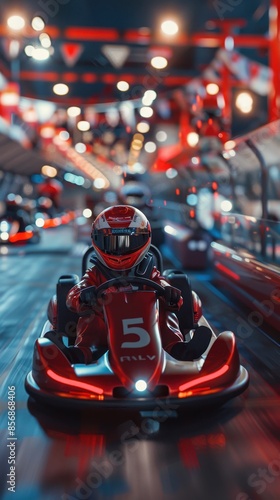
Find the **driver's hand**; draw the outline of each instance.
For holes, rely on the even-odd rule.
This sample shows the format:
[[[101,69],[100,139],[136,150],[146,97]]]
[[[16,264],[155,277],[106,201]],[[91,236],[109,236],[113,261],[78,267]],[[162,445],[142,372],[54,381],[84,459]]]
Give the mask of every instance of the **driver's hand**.
[[[90,289],[83,289],[80,294],[80,302],[85,305],[92,306],[94,306],[96,303],[97,299],[95,291],[96,289],[97,288],[93,287]]]
[[[166,304],[170,309],[175,311],[179,310],[181,306],[183,303],[183,299],[181,295],[181,291],[178,289],[172,286],[166,286],[165,288],[165,292],[164,297]]]

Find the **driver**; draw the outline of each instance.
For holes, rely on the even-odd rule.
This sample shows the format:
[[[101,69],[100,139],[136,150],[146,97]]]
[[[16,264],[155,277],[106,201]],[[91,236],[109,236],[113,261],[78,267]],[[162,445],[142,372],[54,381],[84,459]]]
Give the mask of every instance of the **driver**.
[[[195,345],[192,341],[186,343],[180,330],[177,317],[174,311],[178,311],[183,302],[180,290],[170,285],[154,265],[152,255],[148,253],[151,242],[151,229],[150,224],[145,215],[139,209],[126,205],[117,205],[106,209],[97,216],[92,226],[92,244],[96,254],[93,260],[93,266],[87,270],[80,282],[69,291],[66,304],[69,309],[79,314],[75,347],[71,348],[71,356],[74,362],[90,363],[92,359],[92,353],[99,348],[107,349],[107,331],[102,308],[93,290],[87,290],[88,287],[97,287],[112,278],[124,278],[119,287],[124,291],[132,290],[132,285],[126,282],[125,277],[130,276],[140,276],[148,278],[165,288],[165,296],[159,298],[159,326],[163,348],[169,353],[178,359],[184,360],[197,359],[206,349],[210,339],[205,336],[205,346],[202,352],[196,352]],[[193,291],[195,318],[196,322],[201,315],[201,302]]]

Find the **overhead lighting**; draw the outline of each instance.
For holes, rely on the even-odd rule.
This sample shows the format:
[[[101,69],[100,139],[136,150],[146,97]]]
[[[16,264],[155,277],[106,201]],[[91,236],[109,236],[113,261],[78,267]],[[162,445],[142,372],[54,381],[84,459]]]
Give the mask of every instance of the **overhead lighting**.
[[[235,104],[238,109],[243,113],[246,114],[251,112],[253,107],[253,99],[251,95],[247,92],[240,92],[236,98]]]
[[[66,141],[70,138],[70,135],[68,131],[66,130],[61,130],[58,135],[61,140]]]
[[[219,90],[220,90],[218,85],[215,83],[210,83],[206,85],[206,90],[209,95],[214,95],[218,94]]]
[[[26,47],[24,49],[26,55],[30,57],[32,57],[34,49],[34,46],[32,45],[26,45]]]
[[[166,58],[162,56],[156,56],[151,59],[151,65],[156,69],[164,69],[168,64],[168,62]]]
[[[155,143],[152,141],[150,141],[145,144],[144,148],[147,153],[153,153],[155,152],[157,148]]]
[[[42,174],[48,177],[53,178],[58,174],[56,173],[58,173],[56,168],[49,165],[43,165],[41,169]]]
[[[199,135],[195,132],[192,132],[188,133],[186,138],[187,142],[190,147],[194,147],[198,144],[199,140]]]
[[[174,35],[178,32],[178,25],[175,21],[171,20],[165,20],[167,21],[162,22],[161,27],[162,32],[167,35],[173,36]]]
[[[43,30],[45,26],[45,22],[44,21],[41,17],[37,16],[36,16],[32,19],[31,24],[32,28],[36,31],[41,31]]]
[[[157,96],[156,92],[152,91],[146,91],[142,99],[142,104],[145,106],[150,106],[156,97]]]
[[[96,189],[101,189],[105,188],[105,180],[103,178],[99,177],[98,177],[94,180],[93,184]]]
[[[34,47],[31,57],[36,60],[41,61],[48,59],[50,55],[48,50],[44,48],[40,47]]]
[[[41,42],[42,47],[46,48],[46,49],[51,47],[51,40],[48,34],[46,33],[41,33],[39,36],[40,44]]]
[[[139,122],[136,127],[137,131],[141,133],[147,133],[150,129],[150,125],[146,122]]]
[[[77,123],[77,127],[80,131],[84,132],[90,130],[90,124],[89,122],[85,120],[82,120]]]
[[[67,113],[69,117],[76,117],[80,115],[81,113],[81,108],[77,106],[72,106],[67,109]]]
[[[57,95],[65,95],[69,92],[69,88],[66,84],[62,83],[58,83],[53,86],[53,92]],[[44,50],[46,49],[41,49]]]
[[[80,143],[77,143],[74,147],[77,152],[81,154],[85,153],[87,148],[86,149],[86,145],[84,143],[78,142]]]
[[[139,112],[142,117],[145,118],[150,118],[153,114],[153,109],[150,107],[145,106],[141,108],[140,108]]]
[[[118,90],[122,91],[126,91],[129,89],[129,85],[128,82],[124,81],[119,81],[116,86],[117,86]]]
[[[13,15],[8,18],[7,23],[10,29],[17,31],[19,31],[23,29],[25,25],[25,21],[23,17],[18,15]]]
[[[156,133],[156,138],[158,142],[165,142],[167,138],[167,133],[165,131],[161,130]]]

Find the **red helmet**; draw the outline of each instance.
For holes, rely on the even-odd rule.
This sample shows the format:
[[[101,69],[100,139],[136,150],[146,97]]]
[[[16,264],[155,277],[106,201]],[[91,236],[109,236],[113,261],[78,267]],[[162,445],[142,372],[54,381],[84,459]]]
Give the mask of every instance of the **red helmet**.
[[[145,215],[139,210],[131,206],[125,205],[117,205],[108,208],[101,212],[94,221],[92,227],[92,243],[98,259],[110,269],[119,270],[127,270],[137,265],[144,258],[148,251],[151,243],[151,229],[150,224]]]

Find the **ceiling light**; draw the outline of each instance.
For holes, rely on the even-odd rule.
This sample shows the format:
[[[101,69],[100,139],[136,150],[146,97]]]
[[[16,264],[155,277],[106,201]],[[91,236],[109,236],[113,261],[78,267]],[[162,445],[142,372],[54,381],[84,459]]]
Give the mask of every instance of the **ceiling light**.
[[[157,93],[153,90],[147,90],[144,94],[144,95],[142,99],[142,104],[145,106],[150,106],[155,99],[156,99],[157,95]]]
[[[166,58],[162,56],[156,56],[151,59],[151,65],[156,69],[164,69],[168,64],[168,62]]]
[[[77,127],[80,131],[84,132],[90,130],[90,124],[89,122],[85,120],[82,120],[77,123]]]
[[[155,143],[151,141],[150,141],[145,144],[144,148],[147,153],[153,153],[155,152],[157,148]]]
[[[16,31],[18,31],[24,28],[25,24],[25,22],[24,18],[18,15],[13,15],[8,18],[7,23],[9,27],[10,28]]]
[[[209,95],[214,95],[218,94],[219,90],[220,90],[218,85],[215,83],[210,83],[206,85],[206,90]]]
[[[247,92],[240,92],[236,98],[235,104],[238,109],[243,113],[246,114],[251,112],[253,107],[253,99],[251,95]]]
[[[141,133],[147,133],[150,129],[150,125],[146,122],[139,122],[136,127],[137,131]]]
[[[75,145],[75,149],[78,153],[82,154],[86,152],[86,145],[83,143],[80,142]]]
[[[70,138],[70,135],[68,131],[66,130],[61,130],[58,135],[61,140],[66,141]]]
[[[186,138],[187,142],[190,147],[194,147],[198,144],[199,140],[199,135],[195,132],[192,132],[188,133]]]
[[[57,95],[65,95],[69,92],[69,88],[66,84],[62,83],[58,83],[53,86],[53,92]],[[47,49],[43,49],[41,50],[45,50]]]
[[[167,133],[164,131],[159,131],[156,133],[156,137],[157,141],[161,142],[165,142],[167,138]]]
[[[32,19],[31,24],[32,28],[36,31],[42,31],[44,29],[45,25],[45,23],[41,17],[37,16]]]
[[[152,116],[153,114],[153,109],[151,107],[143,106],[145,107],[140,108],[139,112],[142,117],[144,118],[148,118]]]
[[[31,57],[36,60],[41,61],[48,59],[50,55],[48,50],[44,48],[38,47],[34,47],[33,52],[32,50],[32,55]]]
[[[48,48],[50,48],[51,44],[51,40],[48,34],[46,33],[42,33],[39,35],[39,39],[42,46],[43,47],[47,49]]]
[[[81,113],[81,108],[77,106],[72,106],[67,109],[67,113],[69,117],[76,117],[80,115]]]
[[[43,167],[42,165],[41,172],[42,174],[48,177],[54,178],[57,174],[58,173],[56,168],[49,165],[44,165]]]
[[[34,46],[30,45],[27,45],[24,49],[26,55],[30,57],[32,57],[34,49]]]
[[[161,28],[162,32],[167,35],[175,35],[178,31],[178,25],[175,21],[171,20],[167,20],[163,22],[162,21]]]
[[[116,86],[117,86],[118,90],[122,91],[126,91],[129,89],[129,85],[128,82],[124,81],[119,81]]]

